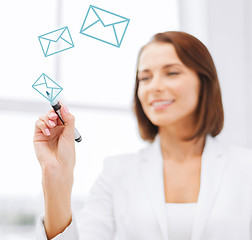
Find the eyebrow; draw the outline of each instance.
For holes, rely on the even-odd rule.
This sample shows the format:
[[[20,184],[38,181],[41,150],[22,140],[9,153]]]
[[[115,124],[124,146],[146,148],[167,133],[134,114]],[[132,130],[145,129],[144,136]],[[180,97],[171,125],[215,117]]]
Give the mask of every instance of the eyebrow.
[[[175,65],[180,66],[181,66],[181,64],[175,63],[171,64],[167,64],[162,67],[162,69],[168,68],[173,66],[177,66]],[[146,69],[139,71],[140,72],[148,72],[149,70],[150,69]]]

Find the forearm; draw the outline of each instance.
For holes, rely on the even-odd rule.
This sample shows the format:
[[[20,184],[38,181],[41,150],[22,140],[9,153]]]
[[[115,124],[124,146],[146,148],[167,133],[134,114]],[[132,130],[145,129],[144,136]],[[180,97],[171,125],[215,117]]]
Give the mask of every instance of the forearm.
[[[55,177],[51,178],[43,176],[43,184],[42,182],[43,187],[45,207],[45,213],[44,224],[48,239],[52,239],[53,238],[60,233],[63,232],[66,227],[70,224],[72,219],[71,202],[71,194],[73,182],[73,177],[65,178],[57,178]]]

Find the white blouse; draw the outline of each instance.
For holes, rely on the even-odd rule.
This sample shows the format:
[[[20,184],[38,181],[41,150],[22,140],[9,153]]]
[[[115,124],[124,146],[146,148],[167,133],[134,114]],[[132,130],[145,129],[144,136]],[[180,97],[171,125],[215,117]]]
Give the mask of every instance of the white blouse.
[[[169,236],[169,240],[190,240],[191,236],[192,225],[195,211],[197,203],[166,203],[167,216],[168,222]]]

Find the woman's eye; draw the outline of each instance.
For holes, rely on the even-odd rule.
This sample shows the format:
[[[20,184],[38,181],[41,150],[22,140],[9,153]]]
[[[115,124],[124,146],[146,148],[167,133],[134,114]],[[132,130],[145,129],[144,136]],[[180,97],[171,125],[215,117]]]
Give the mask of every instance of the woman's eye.
[[[148,80],[150,78],[146,77],[144,78],[140,78],[139,81],[144,80]]]
[[[178,75],[180,73],[176,72],[172,72],[168,73],[168,75]]]

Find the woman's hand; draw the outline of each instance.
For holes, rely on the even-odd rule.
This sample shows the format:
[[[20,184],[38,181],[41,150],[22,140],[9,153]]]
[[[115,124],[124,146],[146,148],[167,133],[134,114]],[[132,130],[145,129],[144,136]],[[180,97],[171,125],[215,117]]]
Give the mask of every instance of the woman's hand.
[[[42,169],[42,174],[43,178],[42,181],[44,194],[45,210],[44,226],[48,239],[52,239],[64,230],[72,221],[71,202],[71,192],[73,184],[73,173],[75,162],[74,121],[75,123],[74,117],[68,112],[67,107],[62,105],[61,110],[60,108],[62,118],[65,124],[63,125],[56,113],[52,110],[47,114],[43,115],[37,120],[35,125],[34,140],[33,139],[36,154]]]
[[[73,172],[75,164],[75,152],[74,129],[74,124],[75,120],[73,115],[70,114],[66,106],[61,104],[61,115],[65,124],[64,126],[53,109],[47,113],[49,114],[42,115],[36,122],[35,126],[34,139],[33,139],[36,155],[41,166],[43,175],[43,178],[47,179],[67,177],[73,177]]]

